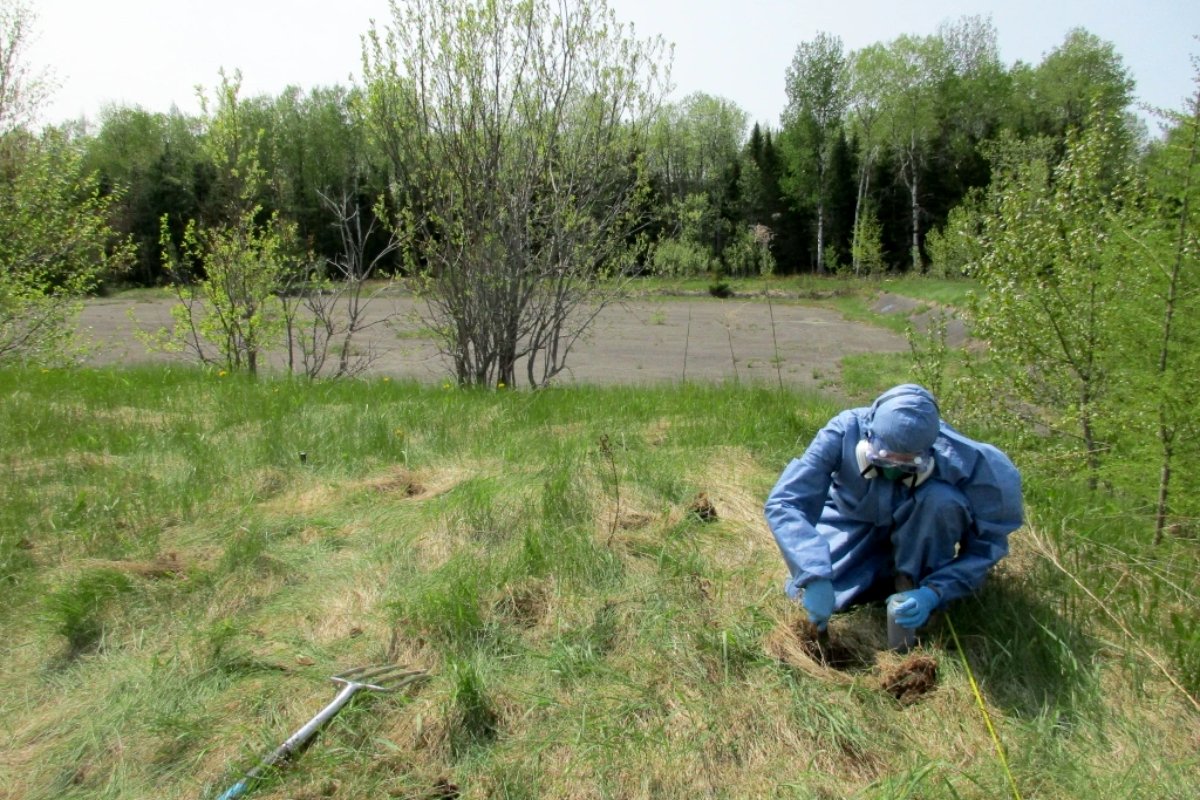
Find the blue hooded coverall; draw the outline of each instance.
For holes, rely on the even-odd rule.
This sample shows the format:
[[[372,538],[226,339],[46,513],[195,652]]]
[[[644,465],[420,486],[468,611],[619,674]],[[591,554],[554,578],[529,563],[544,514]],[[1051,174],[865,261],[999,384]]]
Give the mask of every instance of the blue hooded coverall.
[[[904,573],[940,595],[939,607],[979,590],[989,569],[1008,553],[1007,536],[1023,523],[1020,475],[1013,464],[998,448],[966,438],[938,418],[938,433],[932,448],[934,469],[914,486],[872,475],[860,456],[860,442],[866,438],[877,409],[886,401],[937,409],[931,393],[919,386],[908,384],[891,389],[868,407],[844,410],[818,432],[804,454],[788,464],[765,503],[765,515],[790,572],[786,593],[795,599],[806,584],[825,577],[833,581],[835,609],[840,611],[884,588],[891,594],[896,573]]]

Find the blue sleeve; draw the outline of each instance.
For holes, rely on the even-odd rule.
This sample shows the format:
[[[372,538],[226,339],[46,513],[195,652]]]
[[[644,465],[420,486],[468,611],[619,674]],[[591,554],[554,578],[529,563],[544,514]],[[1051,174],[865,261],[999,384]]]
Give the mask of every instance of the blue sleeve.
[[[958,555],[953,561],[926,577],[922,584],[935,589],[941,595],[942,605],[969,595],[981,588],[989,570],[1008,553],[1008,535],[1023,524],[1023,499],[1019,472],[1004,454],[990,445],[981,445],[982,452],[971,475],[959,487],[968,500],[973,520],[972,527],[963,538]]]
[[[833,474],[841,464],[846,426],[844,415],[837,416],[818,432],[804,454],[787,465],[767,499],[764,510],[766,518],[791,574],[790,587],[799,587],[819,578],[830,578],[832,573],[829,545],[815,528],[829,493]]]

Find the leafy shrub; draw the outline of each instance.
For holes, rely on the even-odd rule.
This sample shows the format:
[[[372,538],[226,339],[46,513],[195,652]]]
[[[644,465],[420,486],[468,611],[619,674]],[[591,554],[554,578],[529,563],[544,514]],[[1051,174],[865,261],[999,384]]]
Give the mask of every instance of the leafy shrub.
[[[663,239],[658,242],[654,248],[652,260],[653,270],[656,274],[672,277],[694,276],[706,274],[714,268],[714,260],[706,249],[691,241],[676,239]]]
[[[130,256],[128,241],[112,243],[108,220],[120,194],[102,194],[97,176],[84,174],[80,154],[63,133],[52,131],[35,141],[14,135],[6,139],[5,167],[0,177],[0,363],[27,363],[58,364],[71,363],[84,349],[76,332],[75,319],[81,307],[78,299],[99,285],[105,275],[123,269]]]
[[[930,257],[929,273],[938,277],[957,278],[965,276],[974,262],[981,257],[983,251],[977,193],[972,193],[965,198],[962,204],[951,209],[945,227],[930,232],[925,241]]]
[[[724,250],[723,257],[727,271],[731,275],[744,277],[748,276],[769,275],[774,273],[776,264],[769,246],[769,238],[756,236],[754,228],[748,227],[740,232]]]

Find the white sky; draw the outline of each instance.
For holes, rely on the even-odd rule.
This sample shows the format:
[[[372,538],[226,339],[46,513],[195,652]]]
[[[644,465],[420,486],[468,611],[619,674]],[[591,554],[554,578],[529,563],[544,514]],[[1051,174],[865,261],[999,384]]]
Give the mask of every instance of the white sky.
[[[609,0],[621,20],[635,23],[639,38],[659,33],[676,47],[672,76],[678,98],[698,90],[734,101],[755,120],[777,127],[785,103],[784,76],[798,45],[824,31],[841,37],[848,51],[907,34],[932,34],[941,22],[970,14],[990,15],[997,30],[1003,61],[1036,63],[1063,40],[1069,28],[1080,26],[1115,46],[1137,83],[1137,98],[1154,106],[1178,109],[1195,90],[1192,56],[1200,56],[1200,3],[1195,0],[919,0],[819,0]],[[360,38],[373,18],[382,23],[390,19],[387,0],[31,0],[37,17],[37,39],[29,57],[36,66],[49,67],[59,85],[45,119],[57,121],[84,115],[94,120],[105,103],[137,105],[152,111],[168,111],[173,104],[188,113],[198,110],[193,87],[217,84],[219,68],[242,70],[246,94],[277,94],[290,83],[306,89],[337,83],[349,85],[360,72]]]

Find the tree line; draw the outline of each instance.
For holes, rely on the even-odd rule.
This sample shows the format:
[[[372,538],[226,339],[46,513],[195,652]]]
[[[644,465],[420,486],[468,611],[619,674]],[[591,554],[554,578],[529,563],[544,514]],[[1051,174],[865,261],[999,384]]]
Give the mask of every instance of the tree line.
[[[626,158],[643,160],[649,216],[643,229],[648,245],[641,266],[670,274],[851,271],[859,273],[928,268],[928,233],[943,228],[948,214],[970,190],[990,183],[989,145],[1001,137],[1050,137],[1064,146],[1066,131],[1084,124],[1094,104],[1126,115],[1132,127],[1133,82],[1113,46],[1082,30],[1074,30],[1038,64],[1006,66],[1000,61],[995,30],[986,19],[970,17],[947,23],[931,36],[906,36],[850,52],[827,33],[799,44],[786,76],[787,98],[779,127],[748,126],[748,115],[732,101],[700,93],[658,106]],[[256,140],[264,179],[257,202],[296,224],[297,245],[320,257],[333,258],[339,247],[337,229],[319,194],[352,192],[365,213],[399,184],[406,196],[429,195],[432,188],[414,185],[419,176],[407,161],[418,155],[403,147],[400,131],[413,123],[391,115],[406,113],[401,92],[385,97],[377,72],[364,75],[362,85],[285,89],[280,95],[239,98],[238,121],[247,140]],[[136,261],[124,280],[140,285],[163,284],[170,279],[160,243],[160,221],[166,216],[177,244],[188,219],[218,220],[228,201],[204,144],[217,123],[212,108],[198,116],[113,105],[93,123],[68,126],[68,135],[83,154],[81,169],[98,177],[102,193],[117,193],[109,224],[135,244]],[[389,269],[402,269],[398,254]]]

